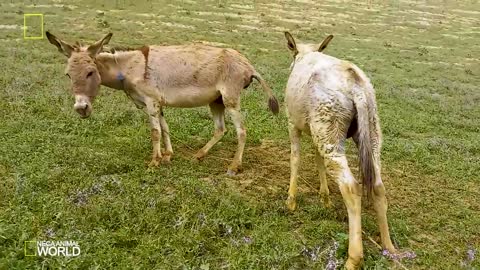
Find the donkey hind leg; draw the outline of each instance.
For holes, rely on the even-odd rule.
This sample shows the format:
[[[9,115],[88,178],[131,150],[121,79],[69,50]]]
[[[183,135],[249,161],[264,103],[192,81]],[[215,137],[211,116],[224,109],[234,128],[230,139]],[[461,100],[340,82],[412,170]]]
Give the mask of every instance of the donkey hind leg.
[[[150,102],[146,102],[146,111],[149,116],[150,123],[151,129],[151,137],[153,149],[152,158],[149,164],[149,167],[158,167],[162,158],[161,147],[160,141],[161,139],[161,127],[159,119],[160,115],[160,108],[157,103]]]
[[[240,85],[237,83],[241,81],[230,79],[218,85],[218,89],[222,97],[223,104],[227,110],[230,115],[236,130],[238,143],[236,152],[232,161],[227,170],[227,174],[231,176],[236,174],[241,170],[242,160],[246,139],[246,130],[244,126],[244,122],[243,117],[240,110],[240,93],[243,88],[243,84]]]
[[[388,223],[387,218],[387,214],[386,216],[388,206],[387,201],[385,194],[385,188],[380,176],[379,173],[380,170],[378,170],[378,175],[375,181],[373,194],[374,206],[377,218],[377,222],[379,227],[381,237],[382,247],[387,250],[391,253],[396,253],[396,250],[392,243],[390,236]]]
[[[335,132],[325,127],[332,126],[327,124],[317,127],[311,127],[313,139],[317,147],[319,152],[324,158],[325,165],[326,169],[333,178],[337,182],[347,209],[349,224],[349,238],[348,259],[345,266],[348,269],[358,269],[363,259],[362,233],[361,224],[361,208],[362,186],[355,179],[348,165],[346,156],[340,146],[341,143],[340,138],[333,137],[326,132]]]
[[[291,176],[290,177],[290,183],[288,193],[288,197],[286,201],[287,208],[293,212],[296,208],[296,200],[297,188],[298,172],[300,160],[300,146],[301,130],[297,129],[294,125],[289,123],[289,135],[291,144],[290,163]]]
[[[320,182],[320,195],[325,207],[329,208],[332,206],[329,194],[329,190],[326,175],[326,170],[323,156],[320,154],[318,150],[315,150],[316,154],[316,163],[319,174]]]
[[[207,144],[194,155],[198,159],[202,159],[208,152],[224,135],[226,131],[225,127],[224,116],[225,106],[221,103],[217,102],[213,102],[209,104],[209,105],[214,123],[215,128],[213,136]]]
[[[159,121],[161,129],[162,137],[165,149],[164,153],[163,154],[162,162],[169,163],[170,163],[171,157],[173,154],[172,144],[171,143],[169,133],[170,133],[168,125],[166,121],[163,113],[163,109],[161,107],[160,112]]]
[[[243,116],[240,111],[240,106],[238,105],[234,107],[226,107],[231,116],[234,125],[236,129],[237,136],[238,142],[237,150],[234,157],[232,162],[228,168],[227,174],[233,176],[241,170],[243,154],[246,141],[246,130],[244,126]]]
[[[385,189],[381,176],[380,149],[378,145],[373,147],[375,166],[375,173],[376,177],[374,185],[373,194],[373,203],[377,218],[377,223],[379,227],[380,233],[381,238],[382,248],[387,250],[391,253],[395,253],[396,250],[392,243],[390,236],[387,215],[386,216],[388,206]],[[359,141],[357,133],[353,138],[358,148]]]
[[[362,187],[355,179],[349,168],[345,154],[331,153],[324,156],[325,158],[325,163],[327,168],[338,184],[347,209],[349,224],[349,238],[348,259],[345,265],[347,269],[357,269],[359,268],[363,258],[362,234],[361,223],[361,209]]]

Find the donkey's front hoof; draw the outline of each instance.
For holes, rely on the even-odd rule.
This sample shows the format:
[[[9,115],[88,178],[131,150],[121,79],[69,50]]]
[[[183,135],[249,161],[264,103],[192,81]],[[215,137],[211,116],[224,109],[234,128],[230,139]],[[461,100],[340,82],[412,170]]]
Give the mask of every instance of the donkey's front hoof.
[[[355,259],[351,257],[348,257],[347,261],[345,265],[345,269],[350,270],[355,270],[360,269],[361,263],[362,263],[362,259]]]
[[[286,201],[286,205],[289,210],[291,211],[295,211],[297,206],[295,197],[289,196]]]
[[[156,160],[151,160],[149,164],[148,163],[148,167],[152,168],[157,167],[161,166],[160,165],[160,161]]]
[[[148,167],[152,168],[157,167],[161,166],[160,165],[161,159],[161,157],[156,157],[152,158],[152,159],[148,165]]]

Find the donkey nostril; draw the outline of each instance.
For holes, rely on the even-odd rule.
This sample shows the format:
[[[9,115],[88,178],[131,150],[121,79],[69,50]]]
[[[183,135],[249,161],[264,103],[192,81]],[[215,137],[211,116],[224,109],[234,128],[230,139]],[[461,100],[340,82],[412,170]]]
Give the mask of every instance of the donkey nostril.
[[[75,111],[81,115],[85,115],[87,112],[88,105],[84,105],[82,106],[75,106]]]

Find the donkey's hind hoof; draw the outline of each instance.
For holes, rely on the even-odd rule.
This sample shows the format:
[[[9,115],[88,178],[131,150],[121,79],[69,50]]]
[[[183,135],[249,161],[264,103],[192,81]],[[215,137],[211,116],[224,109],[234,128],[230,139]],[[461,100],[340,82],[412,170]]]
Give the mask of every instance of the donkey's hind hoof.
[[[295,197],[289,196],[286,201],[285,203],[286,203],[287,208],[291,211],[295,211],[297,207],[297,205]]]
[[[204,153],[204,152],[200,150],[201,151],[199,151],[194,155],[195,159],[199,161],[203,159],[206,155],[206,153]]]
[[[333,205],[328,195],[321,194],[321,199],[325,208],[332,208]]]

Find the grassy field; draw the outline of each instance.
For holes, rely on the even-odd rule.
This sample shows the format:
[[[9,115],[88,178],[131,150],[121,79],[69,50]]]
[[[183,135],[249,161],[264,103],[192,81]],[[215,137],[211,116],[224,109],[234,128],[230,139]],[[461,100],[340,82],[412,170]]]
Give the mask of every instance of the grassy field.
[[[236,148],[236,138],[232,124],[227,120],[228,133],[202,162],[196,162],[192,156],[212,135],[213,125],[207,108],[185,109],[167,108],[165,112],[170,128],[175,154],[171,165],[153,169],[146,168],[151,149],[147,118],[122,92],[104,88],[95,102],[93,116],[84,121],[75,114],[68,79],[64,76],[65,58],[46,40],[23,40],[23,13],[43,13],[45,29],[69,41],[81,40],[91,42],[110,32],[114,33],[111,44],[122,45],[206,43],[235,48],[247,56],[272,87],[283,106],[283,94],[291,60],[283,34],[286,29],[302,40],[319,42],[328,34],[336,35],[325,53],[355,62],[371,77],[376,89],[384,140],[382,155],[383,173],[390,205],[388,214],[394,244],[403,251],[414,251],[417,257],[399,262],[408,269],[480,269],[480,261],[475,254],[480,247],[480,1],[374,1],[370,6],[364,1],[192,1],[99,0],[65,1],[4,1],[0,3],[0,213],[0,269],[241,269],[322,269],[336,261],[339,267],[347,257],[347,215],[339,190],[333,181],[329,182],[334,208],[326,209],[321,203],[310,140],[304,139],[298,211],[289,214],[284,205],[289,179],[289,144],[284,109],[277,118],[267,111],[265,98],[256,83],[243,93],[242,105],[248,131],[243,173],[229,178],[224,174]],[[401,268],[399,264],[385,258],[375,244],[379,239],[372,206],[364,202],[364,227],[365,267],[369,269]],[[79,257],[25,257],[24,240],[75,240],[82,247]],[[41,33],[36,18],[30,18],[27,34]],[[356,173],[355,148],[349,143],[350,163]]]

